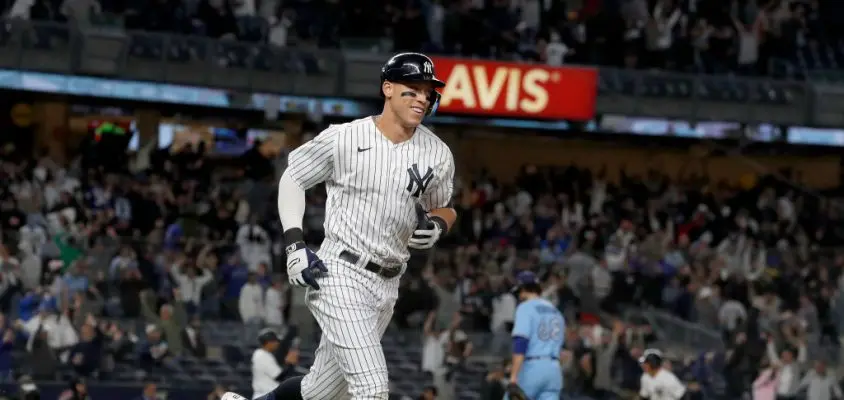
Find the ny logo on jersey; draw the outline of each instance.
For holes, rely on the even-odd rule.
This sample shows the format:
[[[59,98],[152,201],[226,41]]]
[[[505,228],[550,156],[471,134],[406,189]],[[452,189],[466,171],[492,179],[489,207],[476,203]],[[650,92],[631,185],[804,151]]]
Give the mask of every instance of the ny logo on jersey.
[[[409,183],[406,189],[411,195],[412,197],[419,198],[422,193],[424,193],[428,185],[433,178],[433,169],[429,166],[424,175],[420,174],[418,164],[414,164],[407,170],[409,177]]]
[[[425,62],[423,65],[423,73],[428,74],[433,74],[433,67],[432,63],[428,62]]]

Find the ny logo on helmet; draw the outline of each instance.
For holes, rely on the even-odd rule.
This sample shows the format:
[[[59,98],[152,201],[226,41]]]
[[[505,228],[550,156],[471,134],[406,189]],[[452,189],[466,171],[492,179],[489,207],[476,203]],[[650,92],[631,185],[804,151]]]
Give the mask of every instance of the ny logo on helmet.
[[[425,62],[423,66],[423,72],[426,74],[433,74],[433,66],[431,62]]]

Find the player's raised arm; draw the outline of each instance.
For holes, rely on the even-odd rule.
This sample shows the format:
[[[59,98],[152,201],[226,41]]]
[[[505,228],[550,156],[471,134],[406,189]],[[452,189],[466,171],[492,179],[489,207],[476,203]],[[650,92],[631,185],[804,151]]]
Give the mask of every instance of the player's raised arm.
[[[304,243],[302,224],[306,205],[305,190],[329,179],[333,176],[337,137],[339,129],[332,126],[290,153],[288,160],[288,167],[279,181],[277,206],[284,233],[287,257],[288,273],[290,283],[300,286],[310,286],[315,289],[320,289],[315,279],[320,274],[327,271],[322,262]]]

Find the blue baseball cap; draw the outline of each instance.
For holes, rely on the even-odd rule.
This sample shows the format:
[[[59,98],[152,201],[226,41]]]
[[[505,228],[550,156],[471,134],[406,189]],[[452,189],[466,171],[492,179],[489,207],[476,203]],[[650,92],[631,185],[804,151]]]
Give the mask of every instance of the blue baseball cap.
[[[540,282],[537,276],[534,272],[530,271],[520,271],[516,276],[516,285],[513,290],[513,293],[517,293],[524,285],[533,284],[539,284]]]

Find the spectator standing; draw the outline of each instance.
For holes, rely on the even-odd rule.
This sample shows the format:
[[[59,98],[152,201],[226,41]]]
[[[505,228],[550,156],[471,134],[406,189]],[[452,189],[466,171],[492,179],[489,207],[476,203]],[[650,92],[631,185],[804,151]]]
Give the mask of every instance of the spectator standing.
[[[122,274],[120,273],[126,269],[138,269],[138,264],[137,255],[133,249],[128,246],[124,246],[116,256],[111,261],[109,267],[109,279],[115,279]]]
[[[780,372],[779,374],[776,395],[778,400],[787,400],[796,398],[800,385],[802,372],[802,367],[807,360],[807,351],[805,341],[801,338],[792,339],[797,346],[797,355],[796,360],[793,353],[790,349],[786,349],[777,355],[773,337],[769,337],[767,345],[767,355],[772,364],[778,366]]]
[[[274,16],[270,18],[270,25],[268,39],[269,44],[282,48],[288,46],[289,34],[294,23],[294,14],[292,10],[283,10],[279,16]]]
[[[599,346],[594,346],[595,356],[595,370],[594,387],[598,398],[607,398],[612,392],[613,386],[612,377],[613,365],[619,345],[620,338],[625,331],[625,327],[620,321],[616,321],[613,325],[611,333],[601,335],[601,342]]]
[[[448,330],[446,332],[447,337],[445,358],[446,374],[446,381],[452,386],[454,374],[463,367],[466,361],[473,354],[473,345],[467,333],[461,329],[463,322],[461,313],[456,313],[453,318]],[[446,393],[453,393],[455,388],[451,386],[443,388],[439,388]]]
[[[149,323],[156,329],[160,329],[164,336],[170,353],[177,356],[182,354],[183,348],[181,332],[187,320],[182,301],[182,296],[179,289],[173,289],[173,304],[163,304],[157,314],[154,310],[155,304],[155,299],[151,291],[143,291],[140,295],[142,313]]]
[[[822,400],[843,399],[844,395],[835,376],[828,372],[825,363],[821,361],[816,361],[813,369],[808,372],[801,380],[797,391],[800,392],[806,389],[806,398],[809,400]]]
[[[238,305],[239,314],[243,322],[249,324],[259,324],[263,321],[264,307],[264,291],[257,279],[256,274],[250,272],[246,283],[241,290]]]
[[[40,333],[45,334],[46,344],[53,350],[60,354],[60,358],[64,361],[66,357],[64,350],[71,346],[75,345],[79,340],[78,336],[70,320],[68,310],[59,313],[48,304],[41,304],[38,315],[27,321],[24,327],[29,336],[28,349],[32,350]]]
[[[511,334],[517,302],[516,297],[509,291],[504,283],[499,281],[494,283],[497,289],[497,294],[492,300],[492,314],[490,320],[490,331],[493,336],[493,353],[501,352],[505,355],[509,349]]]
[[[253,215],[248,224],[241,225],[236,234],[235,239],[240,251],[240,257],[247,265],[250,271],[255,272],[260,264],[271,264],[271,246],[272,242],[270,237],[266,230],[257,223],[257,218]]]
[[[222,303],[225,318],[237,320],[241,319],[239,315],[239,304],[242,288],[247,284],[250,274],[248,267],[244,264],[240,262],[236,256],[231,256],[228,260],[221,268],[223,300]]]
[[[435,382],[441,381],[445,373],[445,346],[447,342],[447,336],[443,335],[446,331],[442,329],[438,329],[436,322],[436,312],[430,312],[427,317],[423,329],[423,335],[421,369],[423,372],[431,374],[434,378]]]
[[[757,64],[759,57],[759,37],[762,26],[762,19],[758,18],[753,23],[745,24],[739,18],[734,18],[733,21],[738,37],[737,66],[739,73],[744,75],[755,74],[757,71]]]
[[[778,381],[778,374],[779,372],[777,368],[772,366],[763,369],[753,383],[753,400],[775,400]]]
[[[721,307],[718,313],[720,325],[724,332],[726,338],[732,337],[732,335],[741,325],[747,318],[747,311],[743,304],[737,300],[729,299]]]
[[[43,273],[42,268],[42,264],[41,253],[48,243],[47,235],[44,229],[38,225],[29,223],[20,229],[20,241],[18,245],[20,264],[19,270],[21,285],[24,290],[32,289],[39,285]]]
[[[199,268],[194,265],[188,265],[187,260],[183,257],[173,265],[166,267],[176,284],[182,297],[181,300],[184,303],[187,313],[191,315],[198,313],[202,302],[203,287],[213,280],[214,276],[209,270]]]
[[[155,325],[150,324],[145,327],[146,339],[140,346],[140,367],[149,374],[155,369],[165,367],[170,361],[172,357],[172,353],[169,345],[162,335],[161,330]]]
[[[81,328],[81,340],[70,349],[69,358],[70,364],[78,376],[87,377],[91,377],[99,368],[102,358],[102,334],[97,330],[96,321],[92,315],[89,315],[88,320]]]
[[[540,53],[540,59],[545,61],[546,64],[550,66],[561,66],[565,64],[566,57],[569,55],[574,54],[574,49],[570,48],[563,42],[560,34],[554,30],[549,33],[549,39],[546,41],[542,41]]]
[[[87,292],[78,292],[73,295],[69,305],[71,313],[73,317],[73,326],[79,328],[88,323],[91,316],[101,315],[103,308],[103,302],[97,293]]]

